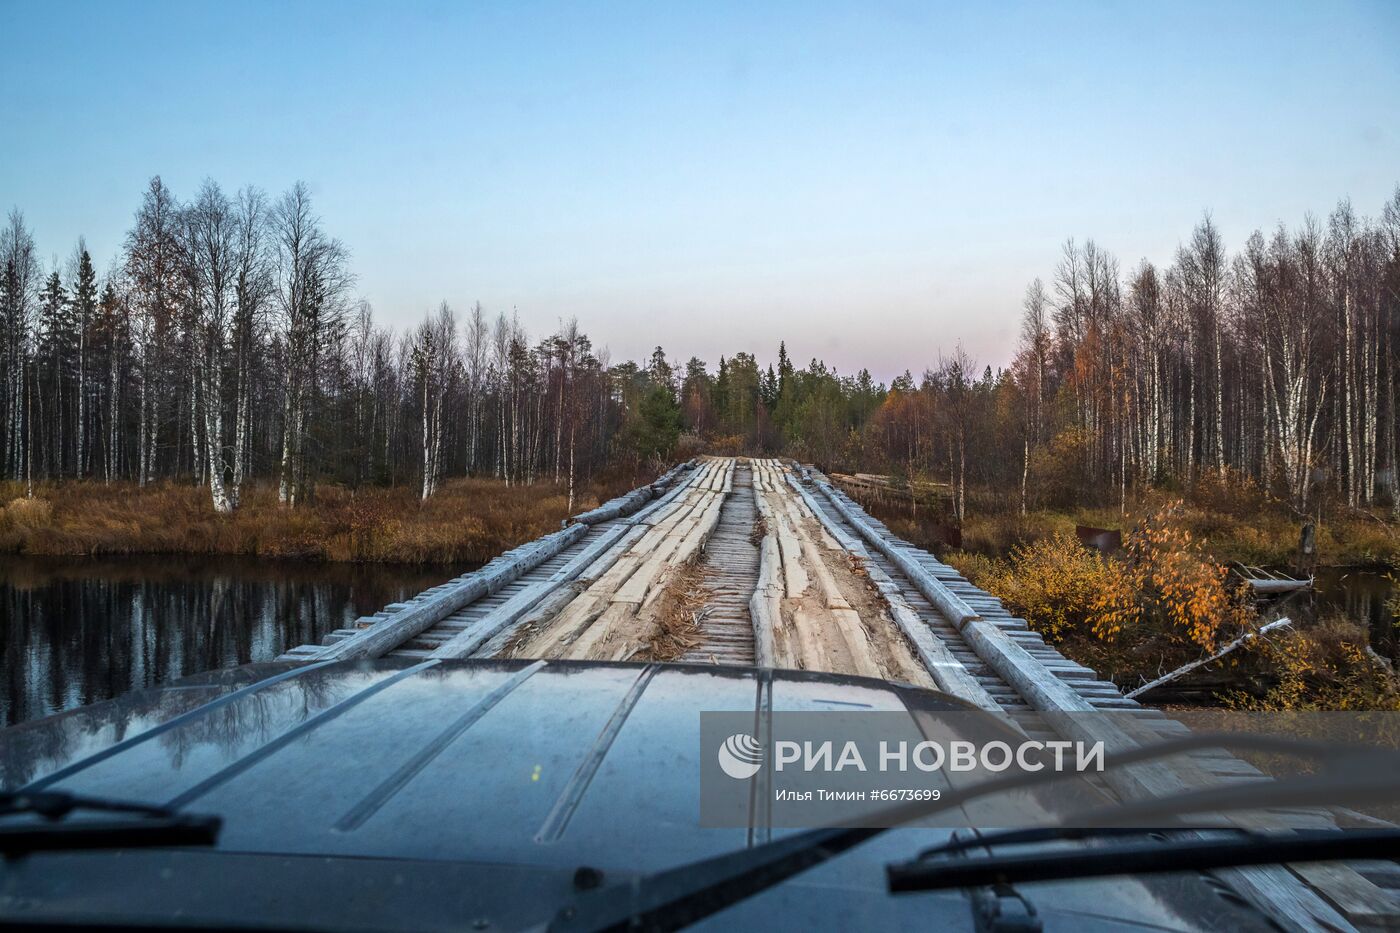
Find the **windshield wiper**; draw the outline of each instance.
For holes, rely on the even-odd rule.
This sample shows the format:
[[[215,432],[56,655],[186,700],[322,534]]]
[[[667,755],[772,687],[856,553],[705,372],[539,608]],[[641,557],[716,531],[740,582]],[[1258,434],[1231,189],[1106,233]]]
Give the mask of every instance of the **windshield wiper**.
[[[886,824],[882,827],[841,825],[809,830],[750,849],[742,849],[594,891],[562,910],[549,925],[550,930],[679,930],[839,855],[892,828],[981,798],[1080,777],[1072,772],[1037,771],[988,780],[937,800],[904,803],[865,818],[865,822]],[[1370,774],[1394,774],[1395,754],[1318,742],[1257,735],[1200,734],[1106,755],[1105,767],[1121,767],[1207,749],[1254,750],[1351,763],[1365,757],[1370,768],[1353,768],[1352,773],[1372,791]],[[1359,833],[1336,833],[1325,848],[1310,849],[1308,859],[1358,858]],[[1365,846],[1390,845],[1393,853],[1400,845],[1400,830],[1396,836],[1367,840]],[[1274,796],[1293,799],[1294,782],[1279,782]],[[1248,800],[1234,806],[1245,809],[1262,798],[1259,785],[1254,785]],[[1174,801],[1170,796],[1150,802],[1155,809],[1169,808]],[[1305,782],[1313,804],[1322,788],[1315,782]],[[1263,858],[1255,851],[1236,850],[1228,857]],[[1183,804],[1200,803],[1202,794],[1182,794]],[[1289,861],[1275,850],[1264,862]],[[1160,844],[1150,851],[1159,858],[1170,849]],[[1343,856],[1320,854],[1345,848]],[[1325,790],[1337,790],[1337,785],[1329,781]],[[1379,770],[1370,759],[1385,763]],[[1291,834],[1284,839],[1297,840],[1299,834]],[[1224,853],[1201,857],[1225,858]]]
[[[1383,830],[1322,830],[1244,834],[1227,838],[1151,842],[1086,849],[1038,851],[978,858],[922,858],[910,862],[889,864],[886,869],[890,892],[911,892],[1116,875],[1129,875],[1284,863],[1338,860],[1393,859],[1400,856],[1400,829]],[[949,849],[949,855],[967,849],[1009,844],[987,836]],[[1095,834],[1091,831],[1072,838],[1085,838]]]
[[[35,851],[170,846],[211,845],[216,842],[222,823],[221,818],[209,815],[187,814],[165,807],[138,802],[89,797],[54,791],[0,793],[0,817],[29,816],[42,818],[10,824],[0,823],[0,853],[11,856]],[[105,815],[99,818],[67,819],[80,810]]]
[[[1158,837],[1167,832],[1180,831],[1180,827],[1145,828],[1111,827],[1079,828],[1065,826],[1018,830],[1009,830],[960,838],[956,836],[948,842],[922,850],[916,858],[920,860],[961,853],[971,849],[987,848],[993,845],[1006,845],[1053,841],[1075,841],[1119,837]],[[1225,828],[1229,831],[1245,833],[1249,831]]]

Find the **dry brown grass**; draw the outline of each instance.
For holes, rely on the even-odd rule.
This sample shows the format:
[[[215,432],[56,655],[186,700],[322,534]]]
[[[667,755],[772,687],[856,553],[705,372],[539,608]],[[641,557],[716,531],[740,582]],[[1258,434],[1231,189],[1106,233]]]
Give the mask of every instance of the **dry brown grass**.
[[[760,514],[756,518],[753,528],[748,538],[749,542],[756,547],[761,547],[763,539],[767,536],[768,531],[765,517]]]
[[[1194,494],[1178,512],[1180,522],[1220,561],[1286,568],[1296,561],[1302,518],[1276,502],[1263,504],[1246,488],[1240,499],[1243,505],[1230,503],[1225,495],[1211,490],[1198,498]],[[1006,556],[1018,545],[1029,544],[1059,534],[1073,534],[1076,524],[1129,531],[1132,523],[1114,507],[1082,508],[1059,511],[1047,509],[1033,510],[1023,517],[1012,502],[997,508],[972,508],[962,526],[962,551],[996,557]],[[1317,559],[1321,565],[1360,567],[1400,567],[1400,526],[1384,517],[1379,510],[1369,511],[1331,508],[1317,528]],[[925,549],[941,553],[946,550],[936,526],[953,520],[929,509],[912,514],[908,506],[862,501],[863,506],[899,536]],[[1159,509],[1173,498],[1167,492],[1155,492],[1127,502],[1130,515]]]
[[[688,565],[673,575],[659,598],[653,613],[656,623],[647,649],[647,659],[658,661],[675,661],[701,643],[700,624],[711,596],[707,580],[709,574],[701,564],[697,562]]]
[[[336,561],[431,563],[482,562],[509,548],[557,529],[567,514],[567,491],[552,484],[507,487],[497,480],[466,478],[447,481],[433,498],[421,504],[412,488],[318,488],[314,501],[290,510],[279,505],[274,484],[245,487],[241,508],[230,516],[215,514],[205,488],[166,482],[150,486],[72,482],[36,486],[34,499],[26,499],[19,484],[0,484],[0,501],[10,502],[0,510],[0,551],[41,555],[89,555],[149,553],[234,554]],[[620,478],[583,488],[574,510],[583,511],[630,487],[631,478]]]
[[[46,526],[52,519],[52,506],[47,500],[40,498],[29,499],[25,498],[16,498],[0,510],[0,529],[30,530]]]

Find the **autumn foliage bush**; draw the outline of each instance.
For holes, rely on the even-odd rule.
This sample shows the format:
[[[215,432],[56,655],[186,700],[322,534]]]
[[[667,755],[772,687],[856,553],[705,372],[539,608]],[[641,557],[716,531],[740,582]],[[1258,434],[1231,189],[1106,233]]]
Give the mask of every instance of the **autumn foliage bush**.
[[[1248,603],[1228,586],[1226,568],[1213,560],[1194,536],[1175,519],[1176,504],[1143,517],[1125,536],[1123,555],[1106,556],[1083,546],[1075,537],[1062,532],[1013,548],[1007,560],[950,555],[953,564],[972,571],[974,581],[996,595],[1034,628],[1081,660],[1107,674],[1128,681],[1183,663],[1213,649],[1223,637],[1235,637],[1253,618]]]
[[[1242,691],[1232,691],[1224,696],[1225,703],[1233,708],[1258,711],[1301,710],[1400,710],[1400,678],[1382,661],[1368,652],[1369,632],[1365,627],[1343,617],[1331,617],[1305,629],[1291,630],[1279,637],[1261,640],[1252,647],[1250,662],[1269,671],[1270,687],[1261,697]]]
[[[1137,593],[1146,620],[1173,639],[1185,639],[1196,648],[1209,649],[1215,646],[1222,631],[1233,636],[1252,620],[1253,612],[1241,594],[1227,585],[1228,568],[1213,560],[1190,531],[1180,526],[1173,518],[1181,506],[1176,503],[1147,517],[1125,537],[1126,564],[1132,587]]]
[[[1023,616],[1032,627],[1056,642],[1088,635],[1110,641],[1125,624],[1135,621],[1138,611],[1127,575],[1118,563],[1082,546],[1075,538],[1061,533],[1013,549],[1009,561],[993,561],[990,569],[979,574],[981,584],[1003,600],[1012,611]]]

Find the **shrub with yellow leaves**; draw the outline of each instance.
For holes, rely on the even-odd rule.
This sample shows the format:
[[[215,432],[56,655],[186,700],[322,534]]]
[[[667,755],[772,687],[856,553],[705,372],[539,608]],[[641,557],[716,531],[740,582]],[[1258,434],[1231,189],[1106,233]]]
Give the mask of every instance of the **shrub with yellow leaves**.
[[[1253,648],[1253,652],[1269,673],[1272,684],[1261,697],[1240,691],[1227,694],[1223,700],[1232,708],[1256,711],[1311,710],[1400,710],[1400,678],[1367,650],[1370,635],[1366,628],[1347,618],[1333,616],[1305,629],[1293,630],[1276,639],[1261,639]]]
[[[999,562],[981,574],[984,586],[1026,619],[1033,628],[1057,642],[1090,631],[1100,639],[1111,640],[1124,626],[1134,624],[1139,613],[1128,578],[1119,564],[1081,545],[1074,537],[1061,533],[1013,549],[1009,562]]]
[[[1143,518],[1125,537],[1124,555],[1109,557],[1085,547],[1075,538],[1062,532],[1012,549],[1009,560],[976,567],[980,584],[999,597],[1036,630],[1080,660],[1111,676],[1135,677],[1188,661],[1215,647],[1223,635],[1234,636],[1253,619],[1250,606],[1227,586],[1227,569],[1210,558],[1201,545],[1175,518],[1176,503]]]
[[[1173,640],[1185,639],[1202,650],[1215,648],[1222,628],[1234,635],[1253,618],[1252,610],[1244,600],[1227,586],[1227,568],[1213,560],[1188,530],[1173,521],[1173,515],[1182,507],[1178,501],[1145,518],[1126,537],[1127,569],[1145,617]]]

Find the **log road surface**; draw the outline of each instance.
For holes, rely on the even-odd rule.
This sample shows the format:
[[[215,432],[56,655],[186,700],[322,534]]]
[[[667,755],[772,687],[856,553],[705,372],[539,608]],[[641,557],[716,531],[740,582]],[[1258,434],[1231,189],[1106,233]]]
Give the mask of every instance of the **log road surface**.
[[[1091,717],[1061,717],[1060,738],[1103,740],[1110,752],[1188,732],[1181,723],[1125,697],[1114,684],[1064,657],[997,601],[932,556],[897,538],[818,472],[774,459],[708,457],[677,466],[654,482],[569,521],[561,530],[508,552],[484,566],[328,635],[322,644],[293,648],[282,659],[301,661],[399,656],[409,658],[528,658],[747,665],[858,675],[941,690],[978,707],[1010,713],[1118,711],[1123,715],[1101,723]],[[1216,873],[1291,930],[1400,928],[1400,868],[1384,865],[1299,865],[1230,869]],[[1260,779],[1250,766],[1221,751],[1195,754],[1178,765],[1141,766],[1105,776],[1106,789],[1124,799],[1151,798],[1206,785]],[[1259,829],[1336,829],[1336,816],[1320,810],[1279,810],[1231,819],[1234,824]]]

